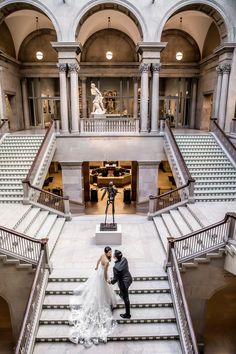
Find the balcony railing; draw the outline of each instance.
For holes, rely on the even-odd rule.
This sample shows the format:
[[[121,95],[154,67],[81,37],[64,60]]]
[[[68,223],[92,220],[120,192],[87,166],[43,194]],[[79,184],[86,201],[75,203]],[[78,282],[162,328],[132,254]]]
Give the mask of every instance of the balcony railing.
[[[103,134],[112,133],[119,134],[123,133],[134,134],[139,132],[139,119],[129,118],[119,118],[121,117],[114,118],[110,118],[106,117],[108,118],[95,118],[81,119],[81,133],[90,133],[88,134],[105,133]]]

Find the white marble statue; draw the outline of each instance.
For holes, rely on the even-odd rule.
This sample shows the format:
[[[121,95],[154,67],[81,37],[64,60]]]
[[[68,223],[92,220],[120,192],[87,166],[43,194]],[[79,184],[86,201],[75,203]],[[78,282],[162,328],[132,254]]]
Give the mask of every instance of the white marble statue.
[[[96,87],[94,83],[91,83],[91,94],[93,98],[94,96],[93,103],[93,109],[92,113],[95,114],[103,114],[107,111],[106,110],[103,105],[103,97],[101,93]]]

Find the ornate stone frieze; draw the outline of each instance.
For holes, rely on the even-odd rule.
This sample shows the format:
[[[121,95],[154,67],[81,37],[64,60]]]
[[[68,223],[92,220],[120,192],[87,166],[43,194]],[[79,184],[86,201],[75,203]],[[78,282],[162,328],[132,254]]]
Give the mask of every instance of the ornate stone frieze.
[[[80,69],[79,65],[75,63],[71,63],[73,64],[68,64],[68,67],[70,72],[74,72],[78,73]]]
[[[67,64],[65,63],[61,63],[57,65],[59,70],[59,72],[66,72],[67,70]]]
[[[161,64],[159,63],[153,63],[151,67],[151,70],[154,72],[160,72],[161,68]]]
[[[141,73],[145,72],[148,73],[150,69],[150,64],[146,63],[141,63],[140,66],[140,71]]]

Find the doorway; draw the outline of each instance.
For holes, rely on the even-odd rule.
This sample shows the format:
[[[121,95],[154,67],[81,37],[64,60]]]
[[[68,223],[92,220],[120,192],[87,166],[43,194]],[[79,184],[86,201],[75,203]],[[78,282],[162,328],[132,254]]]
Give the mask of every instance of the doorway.
[[[11,129],[13,129],[14,116],[16,116],[16,107],[15,96],[14,94],[10,94],[6,93],[5,96],[5,100],[6,114],[6,118],[8,121],[10,130]]]
[[[85,205],[86,205],[85,212],[88,214],[103,214],[106,206],[107,196],[105,195],[103,201],[102,198],[104,192],[103,188],[108,186],[111,180],[118,190],[116,197],[115,208],[115,214],[131,214],[136,212],[137,167],[137,161],[85,161],[83,165],[84,193]]]
[[[212,115],[212,110],[213,94],[211,93],[207,94],[204,94],[203,100],[202,115],[202,120],[200,129],[207,130],[209,130],[210,123],[210,119]]]
[[[8,354],[14,353],[13,352],[14,342],[13,338],[11,322],[9,307],[6,301],[1,297],[0,298],[0,310],[1,308],[0,315],[0,343],[1,353]]]

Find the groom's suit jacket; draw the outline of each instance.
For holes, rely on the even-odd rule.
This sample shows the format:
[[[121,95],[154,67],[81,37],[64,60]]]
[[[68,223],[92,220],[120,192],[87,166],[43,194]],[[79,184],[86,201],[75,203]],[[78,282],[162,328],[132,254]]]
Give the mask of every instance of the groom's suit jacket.
[[[112,281],[111,279],[111,284],[116,284],[114,283],[118,282],[119,287],[128,289],[132,282],[132,277],[129,271],[128,262],[126,258],[124,257],[122,257],[120,261],[116,261],[114,267],[113,266],[113,271],[114,275]]]

